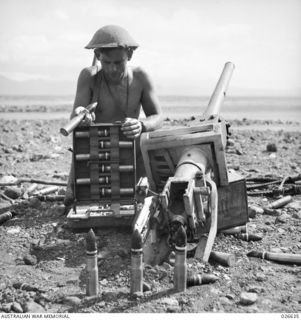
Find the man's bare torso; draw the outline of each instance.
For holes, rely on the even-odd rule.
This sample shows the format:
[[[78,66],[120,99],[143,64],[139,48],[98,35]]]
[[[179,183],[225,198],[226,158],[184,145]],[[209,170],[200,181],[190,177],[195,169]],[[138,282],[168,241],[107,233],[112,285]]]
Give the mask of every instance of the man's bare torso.
[[[96,118],[95,123],[102,122],[106,123],[110,122],[121,121],[128,117],[137,119],[139,117],[141,106],[143,103],[143,94],[144,88],[147,83],[144,71],[136,67],[127,67],[127,74],[120,83],[110,83],[105,77],[101,69],[95,65],[84,69],[80,74],[78,86],[78,92],[75,100],[74,107],[75,108],[80,105],[86,105],[97,100],[98,104],[95,111]]]

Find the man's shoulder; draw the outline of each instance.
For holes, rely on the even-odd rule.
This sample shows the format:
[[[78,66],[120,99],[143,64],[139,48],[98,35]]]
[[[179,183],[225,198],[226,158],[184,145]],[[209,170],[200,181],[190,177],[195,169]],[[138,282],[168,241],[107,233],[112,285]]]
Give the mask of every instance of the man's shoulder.
[[[133,75],[133,78],[137,80],[141,83],[145,84],[150,82],[151,81],[148,73],[143,68],[139,67],[131,67]]]
[[[93,77],[98,73],[99,69],[97,66],[88,66],[90,67],[85,67],[83,70],[82,68],[81,75],[87,77],[91,77],[91,78]]]

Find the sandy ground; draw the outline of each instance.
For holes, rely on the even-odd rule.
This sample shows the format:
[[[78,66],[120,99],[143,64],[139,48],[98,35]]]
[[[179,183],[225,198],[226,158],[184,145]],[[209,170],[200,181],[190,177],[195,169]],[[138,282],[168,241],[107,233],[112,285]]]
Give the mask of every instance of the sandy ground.
[[[263,234],[263,240],[256,242],[247,242],[228,235],[218,234],[214,246],[214,250],[236,254],[236,263],[230,267],[220,265],[216,263],[204,263],[194,258],[188,258],[188,271],[195,273],[212,273],[219,278],[215,283],[191,287],[184,293],[173,293],[173,267],[169,262],[157,267],[145,266],[144,274],[148,289],[142,297],[134,298],[129,295],[130,281],[130,235],[129,231],[109,230],[97,231],[100,295],[96,298],[88,299],[85,294],[85,234],[72,232],[68,227],[61,202],[54,203],[31,200],[24,204],[12,208],[13,218],[0,225],[0,312],[93,312],[106,313],[111,312],[182,313],[245,312],[250,313],[267,312],[296,313],[301,311],[301,267],[296,265],[280,264],[265,260],[247,257],[247,252],[255,249],[268,251],[301,254],[301,196],[293,196],[293,202],[278,211],[276,216],[258,214],[248,222],[249,233]],[[71,139],[59,135],[59,129],[65,122],[61,120],[33,121],[0,120],[0,170],[2,176],[13,175],[17,177],[62,181],[66,181],[71,157],[70,151]],[[245,177],[274,176],[278,177],[293,176],[301,173],[301,161],[300,130],[295,130],[297,124],[287,123],[233,121],[233,146],[227,149],[227,164]],[[262,196],[248,196],[249,205],[265,206],[276,199]],[[177,121],[165,121],[165,127],[196,124],[198,119]],[[31,185],[25,182],[15,190],[18,197]],[[269,152],[265,149],[268,143],[275,143],[277,152]],[[10,202],[0,199],[0,210],[5,211]],[[261,130],[254,129],[259,123]],[[64,194],[63,186],[58,193]],[[0,191],[6,192],[3,186]],[[20,288],[20,284],[27,284]]]

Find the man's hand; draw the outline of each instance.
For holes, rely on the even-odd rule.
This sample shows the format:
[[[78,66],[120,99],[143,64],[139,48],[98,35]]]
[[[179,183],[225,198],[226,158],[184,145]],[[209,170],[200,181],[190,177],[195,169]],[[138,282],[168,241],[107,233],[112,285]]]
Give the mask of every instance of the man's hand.
[[[121,130],[126,137],[131,139],[135,139],[139,137],[141,135],[142,131],[142,124],[138,119],[132,118],[126,118],[122,124],[121,129]]]
[[[93,121],[95,121],[95,114],[94,112],[90,112],[85,108],[81,106],[78,106],[74,111],[75,115],[78,115],[83,113],[86,115],[80,124],[80,125],[84,126],[88,126],[92,124]]]

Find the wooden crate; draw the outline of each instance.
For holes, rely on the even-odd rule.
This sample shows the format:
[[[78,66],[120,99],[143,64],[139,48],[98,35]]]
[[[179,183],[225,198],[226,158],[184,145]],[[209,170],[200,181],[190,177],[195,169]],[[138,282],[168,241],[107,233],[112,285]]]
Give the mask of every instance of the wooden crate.
[[[197,146],[201,147],[211,164],[217,185],[228,185],[228,174],[225,156],[226,136],[226,128],[224,122],[213,122],[207,121],[197,126],[165,130],[159,130],[154,132],[144,133],[141,138],[141,148],[146,171],[150,186],[154,191],[161,192],[168,178],[174,175],[176,167],[184,149],[191,146]]]
[[[135,189],[136,177],[136,150],[135,141],[127,139],[120,130],[120,124],[96,124],[89,127],[81,127],[74,130],[73,135],[74,190],[75,198],[75,205],[69,213],[67,217],[69,225],[73,228],[106,227],[131,226],[136,210]]]

